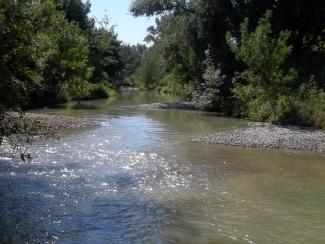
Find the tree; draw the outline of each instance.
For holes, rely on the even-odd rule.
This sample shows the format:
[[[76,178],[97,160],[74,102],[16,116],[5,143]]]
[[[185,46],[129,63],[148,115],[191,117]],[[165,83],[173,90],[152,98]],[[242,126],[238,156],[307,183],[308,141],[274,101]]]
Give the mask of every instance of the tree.
[[[31,1],[22,1],[0,0],[0,67],[1,71],[0,76],[0,147],[5,139],[11,146],[16,147],[22,143],[30,143],[35,140],[35,136],[43,136],[47,137],[53,135],[52,131],[31,120],[24,118],[22,110],[30,105],[30,94],[35,90],[40,88],[39,82],[40,78],[37,67],[40,58],[36,43],[32,40],[37,29],[33,22],[35,7],[39,4]],[[14,116],[8,114],[9,111],[20,112]]]
[[[79,0],[54,0],[57,4],[57,8],[58,10],[63,12],[65,17],[69,22],[73,22],[77,24],[83,31],[88,33],[94,26],[94,20],[88,17],[88,15],[90,12],[91,5],[89,0],[85,1]]]
[[[89,65],[88,60],[89,50],[87,38],[82,34],[79,28],[76,24],[67,21],[62,14],[53,10],[54,6],[50,3],[44,7],[48,10],[44,13],[41,9],[41,14],[35,18],[36,23],[46,17],[48,22],[46,26],[40,28],[34,38],[34,42],[37,43],[39,50],[43,57],[38,64],[38,68],[42,78],[41,77],[42,92],[38,95],[42,98],[46,97],[49,103],[55,103],[58,95],[65,86],[69,87],[71,85],[75,82],[79,84],[81,79],[87,81],[92,76],[92,69]],[[48,11],[52,8],[53,12]],[[45,17],[44,14],[49,14]]]
[[[280,32],[279,36],[275,38],[271,38],[271,26],[270,22],[271,16],[271,11],[267,11],[263,18],[261,18],[257,27],[254,32],[249,32],[248,27],[249,23],[247,18],[241,26],[241,35],[240,39],[236,39],[228,34],[228,43],[238,59],[248,67],[237,77],[246,81],[246,85],[237,85],[234,89],[235,96],[241,100],[245,106],[244,111],[249,118],[261,121],[280,122],[285,113],[289,112],[290,108],[290,104],[284,104],[290,102],[287,98],[290,94],[290,90],[292,83],[297,77],[297,71],[291,67],[288,72],[283,71],[282,66],[293,48],[287,44],[291,32],[287,31]]]
[[[153,89],[154,88],[158,86],[164,76],[164,62],[161,55],[160,55],[158,50],[154,47],[152,47],[145,51],[141,62],[141,66],[138,69],[136,75],[136,80],[141,88],[147,90]]]
[[[241,74],[242,78],[256,86],[260,87],[271,94],[281,93],[285,92],[285,87],[289,86],[292,81],[296,78],[296,70],[291,69],[285,74],[280,67],[284,64],[285,60],[292,50],[292,46],[287,45],[288,40],[290,37],[290,31],[282,31],[276,39],[271,37],[272,32],[271,27],[270,20],[272,13],[268,10],[262,19],[261,17],[259,24],[253,33],[248,32],[248,19],[246,19],[241,26],[241,37],[239,40],[231,37],[228,32],[228,42],[231,48],[236,55],[236,58],[243,62],[247,65],[248,69]]]
[[[224,103],[220,88],[224,83],[226,79],[226,76],[222,74],[220,67],[216,67],[213,63],[211,59],[209,49],[206,52],[206,60],[204,60],[205,68],[203,75],[203,79],[201,83],[197,84],[193,92],[192,93],[193,99],[192,99],[195,104],[202,109],[207,110],[217,110],[221,111]]]
[[[125,64],[122,72],[123,76],[123,81],[128,85],[134,85],[135,81],[135,73],[141,64],[141,60],[144,53],[147,49],[148,48],[144,45],[139,44],[135,45],[130,45],[122,44],[120,47],[120,51],[122,62]]]
[[[33,26],[29,20],[30,16],[29,5],[23,1],[19,1],[16,3],[10,0],[0,0],[0,83],[0,116],[5,110],[18,109],[23,104],[28,103],[28,92],[37,85],[34,81],[37,76],[33,51],[31,40],[32,38]]]
[[[118,85],[118,81],[120,77],[120,73],[123,68],[123,64],[120,53],[120,41],[117,40],[117,34],[115,33],[114,26],[109,26],[109,22],[107,18],[100,22],[100,27],[95,27],[92,31],[90,38],[90,51],[89,56],[90,62],[94,68],[94,70],[92,82],[97,83],[103,82]]]
[[[170,12],[176,11],[176,12],[180,11],[184,11],[193,12],[188,7],[187,1],[185,0],[133,0],[130,5],[130,12],[135,16],[139,16],[144,15],[149,16],[158,15]]]

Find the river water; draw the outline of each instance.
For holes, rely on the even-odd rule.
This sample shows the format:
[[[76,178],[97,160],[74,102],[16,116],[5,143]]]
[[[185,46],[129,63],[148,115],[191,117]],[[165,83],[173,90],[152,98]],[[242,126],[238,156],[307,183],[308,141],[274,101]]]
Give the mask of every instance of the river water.
[[[102,125],[97,128],[61,131],[61,140],[40,142],[29,149],[35,159],[31,163],[3,160],[0,165],[0,242],[7,243],[279,243],[325,243],[325,156],[321,154],[236,148],[230,147],[194,144],[189,140],[198,135],[246,126],[246,121],[217,117],[213,114],[189,111],[149,111],[132,109],[124,106],[153,102],[174,101],[170,98],[130,93],[124,93],[116,100],[104,100],[85,102],[85,109],[72,109],[68,106],[57,109],[48,109],[43,112],[93,118]]]

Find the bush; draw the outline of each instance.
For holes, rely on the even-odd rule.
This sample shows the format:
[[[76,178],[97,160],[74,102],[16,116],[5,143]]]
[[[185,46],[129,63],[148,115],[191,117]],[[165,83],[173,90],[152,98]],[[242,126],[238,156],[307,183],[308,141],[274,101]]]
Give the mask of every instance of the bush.
[[[300,108],[296,102],[294,97],[292,97],[290,88],[297,77],[297,71],[292,68],[285,72],[281,68],[291,51],[292,47],[287,45],[287,41],[290,36],[289,31],[281,31],[278,37],[271,38],[272,31],[270,22],[271,12],[267,11],[263,18],[260,19],[259,24],[254,32],[248,32],[248,20],[247,18],[241,26],[241,37],[239,42],[228,34],[228,41],[230,46],[238,59],[244,63],[248,68],[237,76],[235,80],[241,80],[246,82],[246,84],[236,84],[233,90],[234,96],[240,101],[242,114],[250,119],[258,121],[265,121],[275,123],[295,123],[299,121],[300,116],[297,114]]]
[[[303,84],[301,86],[296,97],[296,101],[298,105],[300,118],[304,125],[313,126],[317,128],[321,128],[325,129],[325,94],[323,90],[317,88],[313,80],[311,82]]]
[[[291,33],[287,31],[281,31],[278,37],[272,38],[271,34],[272,32],[270,21],[271,15],[271,11],[267,11],[263,18],[261,18],[257,27],[254,32],[249,32],[248,27],[249,23],[247,18],[241,26],[241,37],[239,42],[228,34],[228,42],[237,59],[243,62],[248,67],[239,76],[238,78],[242,79],[260,89],[264,90],[270,96],[278,94],[285,94],[293,81],[295,81],[297,77],[297,71],[292,68],[287,72],[283,71],[282,67],[287,57],[291,52],[292,46],[286,45]]]
[[[191,92],[192,88],[190,82],[189,84],[185,84],[177,73],[178,72],[173,72],[167,76],[161,81],[161,85],[157,87],[157,91],[160,93],[166,94],[170,94],[184,98],[186,98]]]
[[[116,90],[112,86],[108,84],[100,83],[96,84],[88,83],[87,88],[87,92],[84,93],[83,96],[79,97],[79,98],[73,94],[71,95],[71,99],[74,100],[85,100],[100,99],[104,99],[117,96],[117,94]]]
[[[196,88],[192,93],[192,99],[195,104],[199,107],[205,110],[210,110],[218,108],[219,111],[222,103],[222,99],[220,95],[220,88],[224,83],[226,77],[222,73],[220,68],[215,66],[213,63],[208,50],[206,52],[206,59],[204,63],[206,67],[203,74],[203,80]]]
[[[145,51],[142,58],[141,64],[137,71],[135,75],[135,79],[138,86],[142,90],[150,90],[155,89],[164,77],[164,61],[161,55],[156,48],[153,47]]]
[[[98,84],[93,84],[90,89],[88,99],[97,99],[95,98],[102,99],[110,97],[106,87],[104,85]]]
[[[253,85],[237,85],[234,89],[235,96],[237,97],[241,107],[242,115],[243,116],[255,121],[264,121],[286,125],[287,124],[292,124],[304,126],[311,126],[325,129],[325,94],[323,90],[317,88],[312,82],[302,84],[298,90],[289,95],[280,95],[275,98],[270,99],[266,93],[261,90],[256,89]]]

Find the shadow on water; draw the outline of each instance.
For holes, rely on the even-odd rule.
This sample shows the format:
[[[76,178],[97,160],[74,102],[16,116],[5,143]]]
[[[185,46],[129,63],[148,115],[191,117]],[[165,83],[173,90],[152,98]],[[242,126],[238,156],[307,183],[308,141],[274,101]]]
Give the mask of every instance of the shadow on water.
[[[80,109],[89,110],[94,110],[99,109],[99,106],[96,105],[88,102],[87,101],[83,101],[79,103],[75,102],[71,102],[66,104],[59,104],[54,107],[51,108],[54,109],[64,109],[71,110],[69,109],[76,110]]]
[[[115,173],[92,179],[88,174],[73,177],[73,172],[77,172],[82,168],[76,163],[72,163],[63,170],[61,165],[56,165],[44,168],[45,166],[21,164],[18,171],[15,165],[1,165],[0,192],[0,217],[0,239],[1,243],[18,243],[37,242],[44,243],[49,241],[68,240],[75,243],[86,242],[120,242],[140,240],[160,239],[159,229],[168,223],[168,217],[173,210],[168,207],[154,201],[144,193],[136,193],[140,190],[139,181],[140,176],[124,173]]]
[[[81,104],[76,104],[71,106],[71,109],[82,109],[93,110],[98,109],[98,107],[94,105],[90,104],[79,103]]]
[[[84,130],[63,131],[61,141],[44,142],[31,148],[31,152],[38,157],[31,163],[5,161],[0,163],[0,242],[27,242],[80,243],[84,242],[107,243],[209,243],[325,243],[325,163],[325,156],[320,154],[252,149],[245,149],[192,143],[191,139],[198,135],[247,126],[247,121],[218,117],[207,113],[173,110],[153,111],[122,108],[131,105],[155,102],[175,102],[178,98],[158,97],[151,94],[137,94],[127,93],[113,101],[99,100],[86,102],[92,109],[85,107],[78,109],[48,109],[44,112],[75,116],[90,117],[100,122],[102,126]]]

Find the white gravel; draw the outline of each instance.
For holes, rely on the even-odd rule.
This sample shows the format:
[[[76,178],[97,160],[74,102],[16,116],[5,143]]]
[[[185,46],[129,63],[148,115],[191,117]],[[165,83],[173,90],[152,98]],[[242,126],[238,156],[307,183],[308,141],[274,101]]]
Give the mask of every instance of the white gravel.
[[[305,150],[325,153],[325,133],[319,130],[307,128],[302,128],[291,126],[279,126],[266,123],[249,123],[249,128],[239,129],[217,133],[199,137],[192,140],[193,142],[207,144],[218,144],[235,146],[253,148],[284,149],[289,150]]]
[[[24,118],[33,120],[38,122],[42,126],[56,130],[61,129],[85,128],[96,126],[97,124],[93,121],[89,119],[85,118],[70,117],[66,116],[58,115],[54,115],[39,113],[25,113],[23,117]],[[19,114],[15,113],[8,113],[6,117],[6,119],[11,120],[18,120],[22,119]]]
[[[163,109],[188,110],[200,110],[198,107],[191,103],[187,102],[179,102],[177,103],[158,103],[144,104],[132,106],[130,107],[141,109],[158,110]]]

